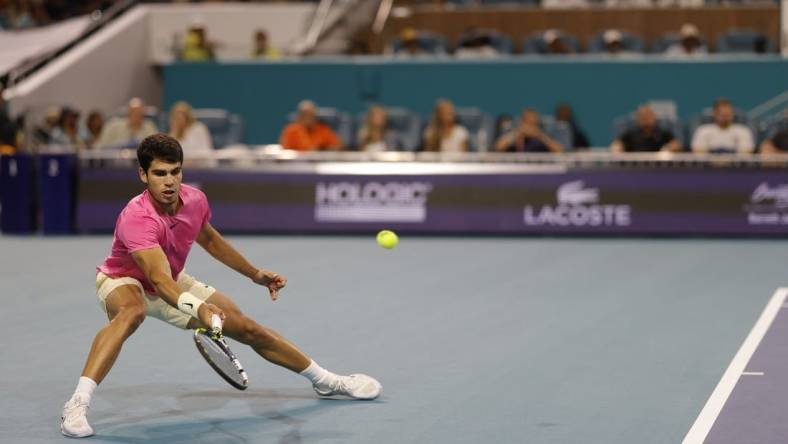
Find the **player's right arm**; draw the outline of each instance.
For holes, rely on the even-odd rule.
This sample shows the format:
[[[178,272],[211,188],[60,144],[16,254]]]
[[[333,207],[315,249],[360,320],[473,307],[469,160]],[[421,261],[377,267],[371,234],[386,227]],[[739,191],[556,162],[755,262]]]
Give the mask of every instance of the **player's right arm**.
[[[224,321],[225,316],[222,310],[212,304],[196,301],[194,296],[181,290],[171,276],[171,270],[166,256],[160,246],[136,251],[131,255],[148,280],[154,286],[160,298],[170,305],[197,318],[206,326],[211,326],[211,316],[216,313]],[[197,305],[196,315],[187,311]]]

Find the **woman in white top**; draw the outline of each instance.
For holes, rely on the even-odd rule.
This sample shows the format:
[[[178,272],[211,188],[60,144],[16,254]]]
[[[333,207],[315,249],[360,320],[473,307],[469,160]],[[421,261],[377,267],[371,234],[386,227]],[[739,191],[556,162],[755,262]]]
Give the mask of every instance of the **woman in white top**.
[[[449,100],[442,99],[437,101],[434,107],[431,121],[424,133],[424,146],[426,151],[457,152],[463,152],[468,150],[468,146],[469,134],[467,129],[455,122],[455,114],[453,105]]]
[[[396,134],[388,128],[388,116],[385,109],[379,106],[372,106],[367,113],[367,117],[365,123],[359,130],[357,136],[358,146],[361,151],[375,152],[392,151],[400,149]]]
[[[183,150],[186,155],[212,152],[214,148],[210,134],[207,127],[202,123],[195,120],[191,107],[187,102],[179,101],[171,109],[169,118],[170,132],[170,136],[178,140]]]

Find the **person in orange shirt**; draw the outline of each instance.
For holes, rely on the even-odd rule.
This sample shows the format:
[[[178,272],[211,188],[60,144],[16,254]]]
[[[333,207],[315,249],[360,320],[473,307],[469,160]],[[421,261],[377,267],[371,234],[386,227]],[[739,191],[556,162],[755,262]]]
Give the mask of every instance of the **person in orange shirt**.
[[[306,100],[298,104],[298,115],[296,121],[286,126],[280,137],[280,143],[284,148],[302,151],[325,150],[340,150],[343,146],[342,141],[330,127],[318,121],[316,115],[316,107],[313,102]]]

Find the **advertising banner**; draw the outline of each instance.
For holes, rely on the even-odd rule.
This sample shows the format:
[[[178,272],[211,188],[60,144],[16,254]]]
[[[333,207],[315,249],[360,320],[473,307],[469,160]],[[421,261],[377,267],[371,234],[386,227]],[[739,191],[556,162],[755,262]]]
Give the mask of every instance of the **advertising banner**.
[[[183,181],[203,189],[211,203],[214,227],[230,232],[260,233],[273,232],[350,232],[368,232],[384,228],[413,233],[548,234],[700,234],[775,235],[788,234],[788,176],[781,170],[687,168],[673,169],[640,169],[583,169],[548,172],[488,174],[395,174],[388,175],[293,173],[219,170],[190,171]],[[134,170],[83,170],[80,180],[77,225],[79,232],[112,231],[118,214],[128,200],[144,189]]]

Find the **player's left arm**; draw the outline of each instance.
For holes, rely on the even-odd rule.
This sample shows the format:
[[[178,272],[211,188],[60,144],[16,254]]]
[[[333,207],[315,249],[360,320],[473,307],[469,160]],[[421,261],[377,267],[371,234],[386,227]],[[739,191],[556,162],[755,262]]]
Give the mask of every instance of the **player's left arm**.
[[[255,267],[239,252],[209,223],[205,223],[198,236],[196,242],[213,257],[230,268],[247,277],[256,283],[264,286],[268,288],[270,292],[272,300],[276,300],[280,289],[284,288],[287,282],[286,278],[272,271],[263,269],[259,269]]]

